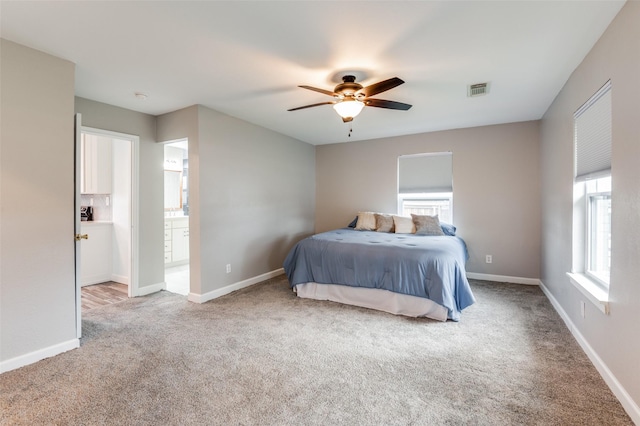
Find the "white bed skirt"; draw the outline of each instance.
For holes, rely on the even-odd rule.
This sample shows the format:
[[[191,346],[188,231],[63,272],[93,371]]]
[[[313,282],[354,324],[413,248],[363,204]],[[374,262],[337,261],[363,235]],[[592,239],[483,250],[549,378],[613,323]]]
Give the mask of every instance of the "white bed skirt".
[[[435,320],[446,321],[448,310],[444,307],[428,299],[409,295],[400,294],[381,289],[348,286],[332,284],[322,284],[311,282],[295,285],[294,290],[299,297],[320,300],[327,300],[367,308],[378,310],[394,314],[415,317],[427,317]]]

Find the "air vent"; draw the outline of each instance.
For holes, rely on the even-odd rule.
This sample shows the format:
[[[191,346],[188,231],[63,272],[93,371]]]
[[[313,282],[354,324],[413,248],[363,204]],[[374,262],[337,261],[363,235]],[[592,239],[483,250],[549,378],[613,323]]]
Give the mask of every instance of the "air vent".
[[[487,94],[489,91],[489,83],[479,83],[477,84],[473,84],[468,86],[468,97],[472,97],[481,96]]]

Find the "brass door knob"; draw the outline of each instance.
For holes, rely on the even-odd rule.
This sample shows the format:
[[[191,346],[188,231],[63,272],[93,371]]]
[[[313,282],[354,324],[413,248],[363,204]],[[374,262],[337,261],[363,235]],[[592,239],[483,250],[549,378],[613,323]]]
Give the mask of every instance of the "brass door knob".
[[[80,241],[82,239],[88,239],[88,234],[76,234],[75,236],[75,240],[78,241]]]

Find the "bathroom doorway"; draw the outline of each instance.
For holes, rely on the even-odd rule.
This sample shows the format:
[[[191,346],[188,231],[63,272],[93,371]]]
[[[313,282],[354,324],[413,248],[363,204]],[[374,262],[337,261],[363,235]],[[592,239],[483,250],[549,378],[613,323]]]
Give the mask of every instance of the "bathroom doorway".
[[[190,287],[189,254],[189,173],[188,150],[188,139],[167,142],[164,146],[164,238],[165,278],[166,290],[177,294],[188,295]]]

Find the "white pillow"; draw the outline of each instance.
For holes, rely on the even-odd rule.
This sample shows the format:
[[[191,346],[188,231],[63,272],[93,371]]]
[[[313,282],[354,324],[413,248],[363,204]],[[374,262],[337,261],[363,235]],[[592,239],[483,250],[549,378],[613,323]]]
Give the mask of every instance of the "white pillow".
[[[357,222],[354,230],[376,230],[376,225],[375,214],[372,212],[359,212]]]
[[[395,233],[399,233],[410,234],[417,232],[416,231],[415,225],[411,217],[406,217],[393,215],[393,219],[395,228]]]

